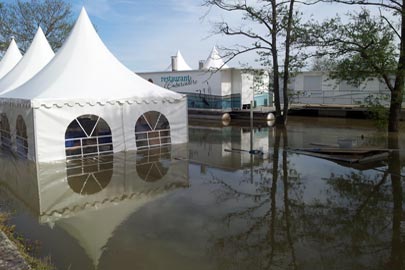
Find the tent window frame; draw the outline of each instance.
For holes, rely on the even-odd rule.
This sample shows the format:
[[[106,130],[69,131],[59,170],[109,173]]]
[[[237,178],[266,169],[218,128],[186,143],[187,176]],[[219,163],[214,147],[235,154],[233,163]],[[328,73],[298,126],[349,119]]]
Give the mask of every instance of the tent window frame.
[[[12,144],[10,128],[9,120],[6,113],[1,113],[0,119],[1,117],[0,128],[0,144],[2,148],[10,150],[12,149]]]
[[[16,152],[18,156],[26,158],[28,155],[28,151],[29,147],[28,142],[27,127],[23,117],[19,114],[16,121],[16,142],[15,140],[16,146]]]
[[[86,115],[82,115],[78,117],[70,123],[66,130],[65,135],[65,150],[66,158],[84,158],[90,156],[97,156],[109,154],[113,154],[113,141],[111,128],[105,120],[99,116],[90,114]],[[92,119],[91,123],[95,125],[91,127],[90,132],[86,132],[86,127],[90,126],[84,126],[80,121],[80,119],[91,119],[96,118],[98,119],[94,122]],[[76,125],[80,128],[79,132],[80,132],[85,136],[69,136],[68,133],[73,131],[72,125]],[[108,134],[98,135],[99,131],[97,128],[99,124],[105,125],[105,129],[101,131],[103,131]]]
[[[160,112],[156,111],[148,111],[141,115],[137,120],[135,126],[135,138],[136,146],[138,150],[171,145],[171,139],[170,124],[166,116]],[[159,114],[155,123],[151,123],[148,119],[147,114]],[[167,128],[158,127],[158,123],[163,122]],[[146,129],[148,130],[144,130],[145,126],[142,126],[142,122],[146,123]]]

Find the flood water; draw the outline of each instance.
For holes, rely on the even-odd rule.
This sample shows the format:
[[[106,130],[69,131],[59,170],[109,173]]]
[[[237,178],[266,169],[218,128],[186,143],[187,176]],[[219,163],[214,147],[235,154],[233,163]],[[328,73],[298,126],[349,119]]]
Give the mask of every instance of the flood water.
[[[150,270],[211,269],[215,270],[262,269],[405,269],[405,210],[404,196],[405,133],[389,138],[365,120],[290,117],[286,131],[264,126],[250,131],[249,127],[238,126],[204,125],[190,122],[189,144],[137,153],[121,153],[97,159],[37,165],[16,159],[3,152],[0,156],[0,208],[15,213],[11,220],[20,236],[40,243],[37,250],[39,257],[49,257],[57,269],[131,269]],[[318,148],[322,145],[338,145],[343,142],[358,147],[397,148],[387,159],[363,165],[342,163],[296,153],[297,148]],[[264,155],[249,155],[252,133],[253,149],[264,151]]]

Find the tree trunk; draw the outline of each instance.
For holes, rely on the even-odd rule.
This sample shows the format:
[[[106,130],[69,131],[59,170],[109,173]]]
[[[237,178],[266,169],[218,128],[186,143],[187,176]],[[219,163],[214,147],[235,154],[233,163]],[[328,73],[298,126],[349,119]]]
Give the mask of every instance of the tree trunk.
[[[283,82],[283,99],[284,97],[283,104],[284,102],[283,109],[283,119],[284,125],[286,124],[288,115],[289,100],[288,93],[289,70],[290,58],[291,35],[292,27],[293,16],[294,6],[294,0],[291,0],[290,3],[288,15],[288,23],[286,28],[285,53],[284,67]]]
[[[389,115],[388,132],[399,132],[399,123],[404,90],[405,76],[405,16],[405,5],[402,6],[401,25],[401,33],[400,52],[400,56],[398,62],[397,72],[395,80],[395,85],[393,90],[391,93],[391,99],[390,106]]]
[[[404,74],[400,75],[402,76],[397,77],[398,84],[397,86],[397,81],[395,86],[394,91],[391,92],[391,97],[389,113],[388,131],[391,132],[398,132],[399,130],[399,124],[401,111],[403,90],[404,90]]]
[[[393,134],[389,134],[388,141],[388,148],[394,150],[390,155],[388,166],[388,170],[391,175],[392,189],[393,207],[392,230],[391,254],[388,266],[392,269],[403,269],[404,264],[403,261],[403,255],[401,251],[403,250],[403,241],[401,235],[401,224],[403,212],[403,194],[401,176],[401,163],[398,133]]]
[[[280,98],[280,94],[279,71],[278,59],[277,38],[277,13],[276,0],[271,0],[272,10],[272,20],[271,18],[272,25],[272,29],[271,33],[272,39],[272,44],[271,49],[273,65],[273,89],[275,102],[276,114],[275,118],[275,123],[277,126],[284,125],[284,121],[283,116],[281,112]]]

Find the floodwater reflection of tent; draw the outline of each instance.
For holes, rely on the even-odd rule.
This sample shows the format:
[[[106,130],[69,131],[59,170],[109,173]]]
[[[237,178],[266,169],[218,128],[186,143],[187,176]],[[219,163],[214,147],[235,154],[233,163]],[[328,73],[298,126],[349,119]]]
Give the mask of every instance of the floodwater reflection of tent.
[[[25,131],[28,150],[25,156],[29,159],[44,162],[64,159],[66,157],[77,157],[148,148],[155,146],[184,143],[188,141],[187,120],[187,102],[186,97],[148,82],[135,74],[120,63],[105,46],[96,32],[85,10],[83,9],[70,35],[63,46],[49,63],[29,81],[17,88],[0,96],[0,105],[6,113],[2,118],[9,126],[7,131],[1,133],[1,142],[9,140],[15,145],[16,124],[8,120],[11,114],[15,120],[19,115]]]
[[[40,223],[47,224],[52,228],[60,228],[74,238],[84,250],[96,268],[106,246],[109,240],[114,237],[114,231],[134,213],[147,204],[163,197],[173,190],[189,187],[188,177],[187,144],[176,146],[161,147],[140,151],[132,151],[81,160],[77,159],[50,163],[36,163],[26,160],[12,159],[6,156],[2,156],[0,150],[0,186],[6,187],[39,218]],[[16,184],[22,178],[24,184]],[[17,164],[21,170],[14,169]],[[152,179],[146,176],[153,175]]]

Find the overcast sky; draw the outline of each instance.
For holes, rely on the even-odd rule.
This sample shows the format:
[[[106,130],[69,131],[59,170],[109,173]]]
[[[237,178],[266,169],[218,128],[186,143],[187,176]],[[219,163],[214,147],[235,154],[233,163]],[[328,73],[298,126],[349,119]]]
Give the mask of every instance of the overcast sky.
[[[227,46],[247,41],[218,35],[212,35],[213,22],[224,19],[235,24],[240,23],[240,16],[236,14],[222,13],[217,10],[211,10],[207,16],[203,16],[209,10],[201,5],[202,0],[73,0],[74,18],[78,17],[81,7],[85,6],[90,18],[97,27],[100,36],[107,46],[126,66],[135,71],[162,71],[170,65],[170,57],[180,50],[186,61],[193,68],[197,68],[199,60],[205,60],[214,45]],[[319,19],[335,15],[337,11],[343,11],[343,9],[329,4],[314,5],[301,8],[307,18],[313,13]],[[250,54],[230,63],[230,66],[236,67],[243,63],[255,65],[256,54]]]

